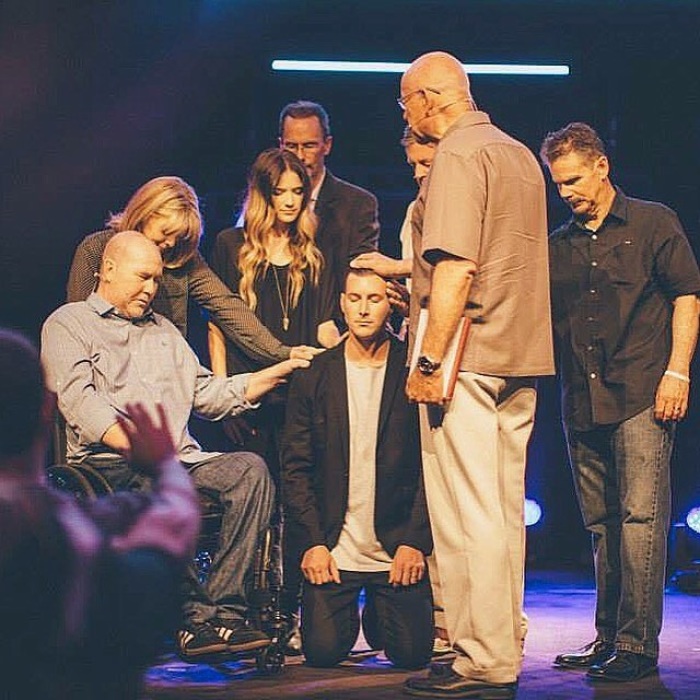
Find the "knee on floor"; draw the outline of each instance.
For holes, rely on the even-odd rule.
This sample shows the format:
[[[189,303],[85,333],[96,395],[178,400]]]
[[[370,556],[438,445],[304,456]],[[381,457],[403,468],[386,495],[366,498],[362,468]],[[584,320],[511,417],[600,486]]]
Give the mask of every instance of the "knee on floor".
[[[311,666],[323,668],[333,667],[345,659],[350,651],[344,650],[332,646],[315,643],[307,643],[306,640],[303,644],[303,651],[307,664]]]
[[[430,661],[432,654],[432,638],[429,643],[423,644],[387,644],[385,651],[386,656],[395,667],[408,670],[415,670],[425,667]]]
[[[329,630],[324,631],[302,626],[302,646],[307,664],[317,667],[331,667],[336,665],[347,657],[355,641],[350,639],[348,635],[345,639]]]

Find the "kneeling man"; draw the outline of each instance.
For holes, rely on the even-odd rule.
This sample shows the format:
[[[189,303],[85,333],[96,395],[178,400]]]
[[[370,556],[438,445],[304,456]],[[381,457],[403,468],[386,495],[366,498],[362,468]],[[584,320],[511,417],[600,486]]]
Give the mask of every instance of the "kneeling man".
[[[310,370],[295,375],[290,388],[283,444],[283,495],[286,523],[301,541],[301,567],[305,578],[302,605],[302,640],[307,662],[316,666],[331,666],[345,658],[355,643],[359,630],[358,597],[364,587],[367,601],[362,616],[365,637],[373,648],[383,649],[391,662],[402,668],[418,668],[430,660],[433,643],[432,599],[425,562],[432,545],[421,471],[417,408],[405,398],[406,352],[403,344],[386,334],[386,321],[390,312],[385,280],[369,270],[351,270],[347,275],[340,305],[350,333],[346,341],[316,358]]]

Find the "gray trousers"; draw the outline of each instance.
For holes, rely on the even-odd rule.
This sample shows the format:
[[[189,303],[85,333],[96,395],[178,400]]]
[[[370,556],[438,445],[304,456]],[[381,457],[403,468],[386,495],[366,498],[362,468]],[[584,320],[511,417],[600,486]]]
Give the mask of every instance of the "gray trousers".
[[[261,534],[268,527],[274,502],[274,486],[264,461],[258,455],[247,452],[222,454],[194,464],[185,464],[197,488],[218,499],[223,512],[218,542],[206,581],[200,585],[192,566],[185,583],[186,597],[183,607],[184,618],[194,623],[201,623],[216,617],[225,620],[241,620],[247,613],[250,584],[257,545]],[[102,461],[96,458],[86,462],[100,471],[115,490],[139,490],[149,488],[149,480],[133,471],[125,461]]]

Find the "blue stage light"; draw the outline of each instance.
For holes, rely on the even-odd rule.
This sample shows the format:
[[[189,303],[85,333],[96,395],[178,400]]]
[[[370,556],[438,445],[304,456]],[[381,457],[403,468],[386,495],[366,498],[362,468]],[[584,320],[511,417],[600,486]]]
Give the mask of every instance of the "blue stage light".
[[[534,525],[539,522],[542,516],[542,510],[539,504],[534,500],[525,498],[524,513],[525,525],[528,527]]]
[[[686,517],[686,523],[688,527],[696,533],[700,534],[700,506],[691,509],[688,513]]]
[[[272,62],[272,69],[276,71],[348,72],[397,73],[403,73],[409,67],[409,63],[379,61],[347,61],[325,60],[300,60],[276,59]],[[513,64],[463,64],[465,71],[471,75],[477,74],[496,75],[558,76],[568,76],[571,68],[567,65],[553,65]]]

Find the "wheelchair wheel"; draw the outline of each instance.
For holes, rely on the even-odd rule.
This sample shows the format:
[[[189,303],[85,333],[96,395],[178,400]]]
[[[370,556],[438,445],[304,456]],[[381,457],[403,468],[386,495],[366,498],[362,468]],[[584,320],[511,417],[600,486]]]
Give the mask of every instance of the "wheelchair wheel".
[[[106,478],[97,470],[87,465],[82,465],[76,468],[89,483],[96,497],[112,494],[113,490]]]
[[[49,483],[56,489],[72,494],[75,498],[83,500],[95,497],[95,492],[89,480],[77,469],[73,467],[65,465],[55,465],[47,468],[46,472]]]
[[[272,676],[279,675],[283,669],[285,661],[285,656],[282,648],[276,644],[272,644],[260,652],[256,658],[256,667],[261,674]]]

